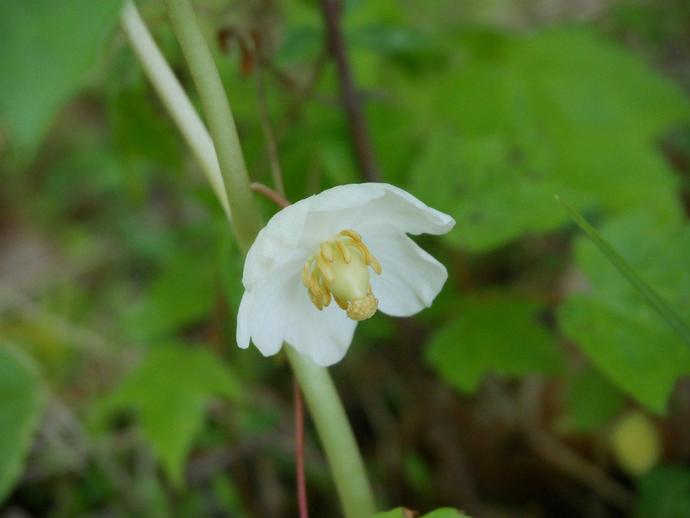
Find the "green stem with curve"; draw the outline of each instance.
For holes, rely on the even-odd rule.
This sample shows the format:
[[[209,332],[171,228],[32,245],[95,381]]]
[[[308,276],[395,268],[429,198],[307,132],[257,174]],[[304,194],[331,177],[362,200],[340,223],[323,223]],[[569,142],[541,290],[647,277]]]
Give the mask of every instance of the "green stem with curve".
[[[195,85],[199,93],[203,110],[217,154],[229,201],[233,227],[240,247],[246,252],[261,227],[261,218],[250,187],[248,175],[233,116],[219,73],[198,22],[193,8],[188,0],[166,0],[170,20],[187,62]]]
[[[254,201],[231,110],[211,54],[188,0],[166,0],[173,27],[182,48],[201,98],[214,146],[209,148],[204,138],[186,138],[189,144],[206,170],[209,181],[216,177],[213,164],[219,162],[225,189],[214,189],[224,207],[229,200],[231,219],[240,246],[246,251],[253,241],[261,225],[261,219]],[[326,454],[345,515],[349,518],[371,517],[375,512],[375,503],[364,465],[345,411],[327,369],[317,366],[290,347],[286,347],[287,355],[304,395]],[[164,60],[146,59],[156,54],[157,49],[133,5],[128,3],[123,14],[123,26],[132,46],[159,94],[164,98],[173,91],[179,93],[179,86]],[[186,117],[175,116],[180,104],[165,102],[178,127],[193,119],[188,113]],[[204,131],[195,131],[197,137]],[[142,42],[147,49],[141,50]],[[182,128],[183,135],[188,133]]]

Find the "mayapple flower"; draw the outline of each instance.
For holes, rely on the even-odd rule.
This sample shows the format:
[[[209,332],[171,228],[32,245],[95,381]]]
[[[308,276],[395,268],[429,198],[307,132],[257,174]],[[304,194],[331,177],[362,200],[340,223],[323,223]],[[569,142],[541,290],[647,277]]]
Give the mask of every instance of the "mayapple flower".
[[[414,242],[407,234],[445,234],[455,225],[453,218],[430,207],[402,189],[384,183],[368,183],[338,186],[290,205],[274,215],[258,235],[247,255],[243,275],[244,292],[238,313],[237,340],[239,347],[247,348],[251,340],[264,356],[276,354],[285,342],[318,365],[328,366],[341,360],[349,348],[358,321],[370,318],[378,310],[392,316],[403,317],[413,315],[431,304],[447,279],[447,269]]]

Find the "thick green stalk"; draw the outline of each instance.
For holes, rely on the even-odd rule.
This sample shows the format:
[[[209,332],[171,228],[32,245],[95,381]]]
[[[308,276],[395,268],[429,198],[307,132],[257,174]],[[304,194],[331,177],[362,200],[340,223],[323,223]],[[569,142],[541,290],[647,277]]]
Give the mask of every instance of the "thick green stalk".
[[[181,46],[202,102],[203,109],[216,150],[221,171],[223,175],[232,215],[232,222],[239,245],[246,252],[261,227],[261,219],[250,186],[246,167],[231,109],[222,82],[211,53],[199,25],[194,11],[188,0],[165,0],[174,31]]]
[[[122,28],[143,69],[185,140],[194,154],[220,202],[228,218],[231,219],[229,202],[212,139],[191,102],[159,49],[134,4],[128,0],[125,4],[121,16]]]
[[[297,377],[326,454],[345,515],[349,518],[369,518],[375,514],[375,504],[362,459],[360,454],[346,414],[338,395],[329,372],[325,369],[316,365],[306,357],[301,355],[288,345],[286,351],[294,372]]]
[[[175,31],[191,70],[211,130],[211,134],[225,182],[237,239],[243,249],[248,249],[260,227],[260,216],[254,202],[232,114],[210,52],[199,28],[193,10],[187,0],[166,0]],[[287,355],[304,395],[328,459],[345,515],[349,518],[367,518],[375,514],[375,503],[362,458],[345,412],[328,370],[316,365],[287,345]],[[151,75],[160,75],[163,67],[149,67],[137,47],[143,39],[130,36],[130,41],[161,96],[165,96],[166,85],[174,89],[170,82],[171,75],[167,73],[167,78],[157,82]],[[212,163],[214,158],[208,146],[203,145],[203,139],[187,139],[201,162]],[[133,24],[137,30],[145,29],[144,25]],[[174,117],[177,124],[185,124],[179,117]],[[166,103],[172,113],[176,108]],[[222,204],[224,196],[217,192]]]

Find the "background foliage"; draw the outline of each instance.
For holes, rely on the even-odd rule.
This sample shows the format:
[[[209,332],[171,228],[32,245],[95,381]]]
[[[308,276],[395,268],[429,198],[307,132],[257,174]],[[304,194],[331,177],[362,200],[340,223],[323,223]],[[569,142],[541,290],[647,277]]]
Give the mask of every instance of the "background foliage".
[[[559,194],[583,211],[624,258],[690,323],[690,232],[687,219],[690,170],[690,6],[682,0],[475,0],[471,1],[349,0],[344,3],[342,25],[381,180],[400,185],[458,220],[453,233],[423,243],[449,267],[450,279],[435,305],[412,320],[378,316],[360,325],[350,355],[333,370],[365,454],[382,509],[401,505],[425,511],[448,504],[478,516],[632,516],[680,518],[690,505],[690,351],[574,225],[553,196]],[[118,26],[119,0],[4,0],[0,5],[0,206],[0,512],[34,515],[293,516],[295,512],[290,371],[280,356],[269,360],[234,346],[235,315],[241,293],[242,259],[212,193],[140,69]],[[361,181],[340,99],[337,72],[326,47],[323,17],[316,1],[197,0],[195,4],[217,56],[253,179],[270,184],[270,165],[260,108],[267,110],[290,198],[295,200],[336,184]],[[337,506],[325,463],[312,430],[308,429],[306,460],[311,509],[318,516],[332,516]],[[137,2],[179,77],[194,97],[190,79],[159,1]]]

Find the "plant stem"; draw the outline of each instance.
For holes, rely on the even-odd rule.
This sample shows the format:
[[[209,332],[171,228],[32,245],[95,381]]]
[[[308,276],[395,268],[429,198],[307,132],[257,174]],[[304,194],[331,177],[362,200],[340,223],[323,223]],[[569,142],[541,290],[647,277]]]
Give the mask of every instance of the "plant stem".
[[[296,378],[294,378],[293,383],[294,416],[295,424],[295,442],[296,446],[295,450],[297,489],[297,493],[299,518],[308,518],[308,504],[306,486],[304,456],[304,415],[301,389]]]
[[[365,180],[371,182],[378,181],[379,174],[374,159],[371,142],[358,93],[348,57],[340,21],[341,15],[341,3],[336,0],[321,0],[321,6],[326,26],[326,34],[328,46],[336,64],[341,93],[341,98],[350,130],[351,138],[354,149],[355,155]]]
[[[228,218],[230,218],[230,207],[225,189],[224,183],[213,142],[198,114],[157,46],[134,4],[127,0],[121,15],[122,28],[144,71],[195,156],[219,200]]]
[[[207,133],[187,97],[167,65],[132,3],[128,2],[123,13],[123,25],[130,42],[149,77],[204,169],[211,184],[218,183],[224,188],[214,190],[224,206],[229,205],[228,217],[234,216],[236,236],[241,247],[247,250],[260,227],[260,216],[255,205],[231,112],[209,50],[197,25],[196,18],[187,0],[166,0],[175,29],[190,67],[211,127],[211,146]],[[375,511],[373,495],[352,430],[328,370],[318,366],[286,345],[287,355],[304,394],[332,470],[335,483],[345,514],[349,518],[369,518]],[[219,160],[221,174],[212,174]]]
[[[337,490],[344,509],[345,516],[349,518],[369,518],[375,514],[375,504],[362,459],[345,412],[332,380],[327,370],[318,366],[289,346],[285,348],[292,367],[298,379],[329,462]]]
[[[234,230],[240,247],[246,252],[261,227],[261,219],[249,183],[248,175],[231,109],[219,74],[210,51],[189,0],[166,0],[169,16],[191,72],[193,80],[200,96],[204,113],[208,122],[211,136],[215,145],[222,174],[224,178],[231,211]]]

